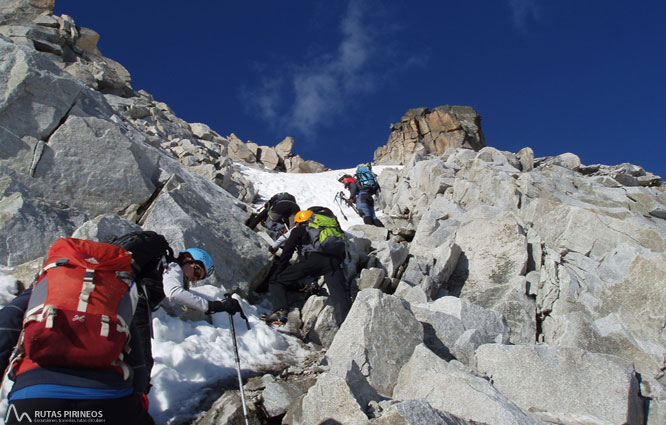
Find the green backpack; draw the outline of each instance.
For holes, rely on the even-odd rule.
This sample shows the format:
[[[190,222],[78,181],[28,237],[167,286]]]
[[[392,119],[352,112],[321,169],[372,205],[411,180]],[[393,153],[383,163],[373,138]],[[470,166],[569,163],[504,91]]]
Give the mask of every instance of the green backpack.
[[[310,236],[312,242],[311,246],[304,248],[304,252],[314,252],[334,256],[341,258],[345,258],[345,238],[344,234],[340,228],[337,218],[315,213],[307,222],[307,230]]]

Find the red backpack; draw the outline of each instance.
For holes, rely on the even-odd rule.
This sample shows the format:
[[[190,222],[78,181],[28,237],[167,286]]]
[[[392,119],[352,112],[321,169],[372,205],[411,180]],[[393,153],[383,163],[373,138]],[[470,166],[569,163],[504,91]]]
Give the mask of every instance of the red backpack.
[[[131,376],[129,367],[123,362],[123,352],[128,350],[130,332],[129,328],[136,306],[138,294],[131,276],[132,257],[125,249],[111,244],[71,238],[63,238],[55,242],[49,250],[43,272],[34,284],[24,319],[22,339],[18,352],[12,363],[16,375],[40,366],[117,370],[127,379]]]

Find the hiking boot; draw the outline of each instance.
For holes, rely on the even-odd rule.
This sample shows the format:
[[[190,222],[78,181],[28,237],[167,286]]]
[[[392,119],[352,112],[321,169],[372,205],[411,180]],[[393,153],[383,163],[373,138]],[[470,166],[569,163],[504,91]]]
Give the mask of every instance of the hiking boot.
[[[298,291],[305,294],[307,296],[318,295],[320,291],[320,287],[319,285],[318,278],[309,278],[305,282],[301,282],[301,286],[299,287]]]
[[[306,293],[312,290],[313,286],[317,283],[313,280],[309,280],[301,284],[301,285],[298,290],[300,292]]]
[[[287,323],[288,318],[287,316],[288,312],[284,309],[281,309],[274,312],[269,315],[265,315],[260,318],[264,321],[270,325],[283,325]]]

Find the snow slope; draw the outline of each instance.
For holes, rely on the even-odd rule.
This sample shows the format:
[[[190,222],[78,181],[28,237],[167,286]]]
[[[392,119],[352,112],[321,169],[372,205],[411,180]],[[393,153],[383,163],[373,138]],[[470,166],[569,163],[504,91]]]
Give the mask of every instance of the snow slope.
[[[152,373],[152,389],[149,395],[151,413],[157,423],[179,424],[188,422],[190,418],[201,410],[200,404],[221,383],[229,383],[236,379],[235,359],[228,315],[224,314],[213,315],[212,324],[205,321],[185,321],[167,315],[163,308],[155,313],[153,320],[154,331],[153,348],[155,363]],[[363,222],[347,205],[341,208],[335,203],[335,195],[344,188],[336,179],[344,173],[353,174],[354,169],[336,170],[313,174],[292,174],[268,172],[262,169],[243,167],[242,173],[255,185],[259,195],[256,205],[257,209],[275,193],[286,191],[294,195],[302,209],[315,205],[329,207],[338,217],[343,229]],[[296,338],[277,332],[257,319],[269,310],[265,307],[251,305],[244,300],[240,300],[244,311],[250,321],[251,329],[247,330],[245,322],[236,315],[234,319],[241,365],[244,376],[281,365],[280,356],[298,360],[308,354]],[[4,304],[13,298],[14,279],[0,268],[0,304]],[[225,294],[222,289],[209,285],[204,285],[191,289],[210,299],[219,299]],[[7,404],[4,396],[0,408],[3,419]],[[378,175],[386,166],[376,166],[374,170]],[[4,394],[11,388],[10,383],[5,383]]]
[[[257,207],[261,207],[273,194],[286,191],[294,195],[300,207],[305,209],[311,206],[324,206],[330,208],[337,216],[343,229],[356,224],[363,224],[362,219],[349,207],[343,204],[342,209],[335,201],[335,197],[340,191],[344,191],[346,196],[349,196],[349,192],[344,190],[344,186],[336,180],[345,173],[354,175],[354,169],[333,170],[320,173],[306,174],[276,173],[268,173],[260,169],[244,167],[242,173],[253,183],[261,198],[257,200]],[[374,169],[374,173],[379,173],[385,166],[379,166]]]

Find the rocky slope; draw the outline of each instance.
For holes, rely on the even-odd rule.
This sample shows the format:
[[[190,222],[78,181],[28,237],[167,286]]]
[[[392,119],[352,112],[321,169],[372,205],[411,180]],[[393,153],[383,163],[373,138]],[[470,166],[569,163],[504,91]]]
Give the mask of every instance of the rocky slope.
[[[294,330],[317,349],[306,364],[249,381],[246,386],[253,423],[318,424],[666,424],[666,286],[666,193],[660,178],[632,164],[583,166],[575,153],[537,159],[528,147],[515,154],[486,147],[478,115],[468,106],[410,110],[374,158],[379,162],[405,165],[382,173],[378,206],[385,213],[387,229],[359,226],[348,229],[351,253],[345,269],[356,299],[346,320],[338,327],[324,296],[313,296],[289,317]],[[53,1],[10,0],[0,8],[0,200],[0,260],[22,282],[29,283],[49,245],[59,237],[73,235],[101,240],[139,226],[164,233],[175,248],[195,243],[209,250],[225,275],[214,280],[251,298],[270,261],[265,240],[242,225],[256,192],[238,171],[239,160],[271,170],[316,171],[324,168],[291,154],[292,140],[288,138],[274,148],[242,142],[232,135],[223,137],[205,125],[183,121],[166,105],[130,87],[130,76],[121,65],[100,55],[94,31],[76,26],[72,18],[52,16]],[[241,411],[237,392],[227,391],[196,423],[237,423]]]
[[[352,278],[358,292],[351,312],[340,328],[331,333],[321,305],[311,298],[302,311],[307,340],[316,335],[326,350],[324,369],[307,369],[275,379],[266,377],[249,384],[260,389],[254,400],[261,412],[286,413],[281,423],[296,424],[421,424],[485,423],[490,424],[660,424],[666,417],[664,391],[665,314],[663,277],[666,270],[664,251],[664,188],[658,177],[630,164],[615,166],[583,166],[574,154],[534,159],[527,148],[518,155],[486,147],[480,150],[454,149],[436,157],[417,158],[400,169],[387,169],[379,176],[382,189],[379,203],[387,215],[387,230],[358,225],[348,230],[359,258],[360,273]],[[315,382],[305,394],[301,388],[303,378]],[[225,412],[231,415],[235,407],[227,401]],[[281,399],[281,411],[271,404]]]

